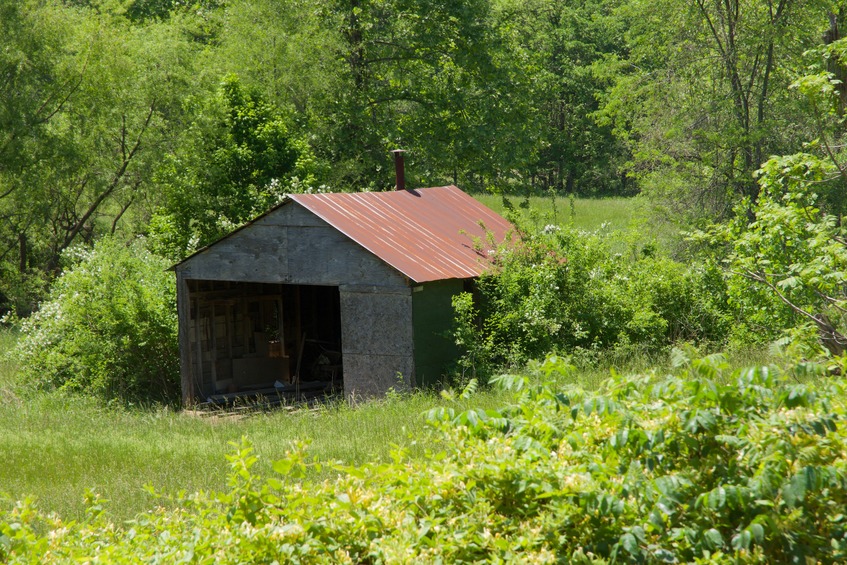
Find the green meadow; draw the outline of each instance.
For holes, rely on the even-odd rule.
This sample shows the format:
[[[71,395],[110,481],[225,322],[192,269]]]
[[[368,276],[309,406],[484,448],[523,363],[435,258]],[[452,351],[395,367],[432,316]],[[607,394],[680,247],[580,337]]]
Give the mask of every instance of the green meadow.
[[[646,219],[645,204],[639,198],[610,197],[606,198],[578,198],[566,196],[504,196],[488,194],[474,194],[475,198],[498,213],[507,213],[509,207],[521,211],[539,227],[549,224],[567,225],[586,230],[594,230],[599,229],[611,231],[637,227]]]
[[[231,444],[246,436],[252,441],[259,459],[256,472],[269,475],[272,463],[296,442],[308,442],[308,452],[322,461],[336,461],[353,466],[388,458],[395,447],[407,448],[413,456],[433,447],[423,413],[446,402],[436,391],[423,391],[381,399],[353,406],[341,401],[313,407],[287,407],[271,410],[244,410],[233,413],[196,413],[158,406],[105,405],[102,401],[82,396],[34,390],[19,379],[15,364],[6,353],[16,341],[14,333],[0,330],[0,455],[0,492],[12,501],[32,496],[43,511],[59,513],[64,519],[78,520],[85,511],[85,493],[90,490],[108,500],[107,513],[118,521],[129,519],[155,504],[144,487],[170,493],[225,489]],[[640,223],[643,211],[637,199],[554,199],[530,198],[527,204],[541,226],[551,223],[571,224],[584,229],[624,230]],[[613,371],[663,374],[668,368],[668,356],[615,355],[612,351],[593,364],[581,366],[571,382],[592,390]],[[506,393],[480,389],[470,400],[458,402],[457,407],[493,408],[509,402]],[[743,351],[729,361],[736,366],[767,362],[767,352]],[[504,211],[502,197],[480,196],[480,200],[498,211]],[[333,473],[326,466],[316,479]],[[513,205],[520,208],[521,200],[512,198]]]
[[[256,469],[259,474],[269,473],[272,461],[280,457],[295,442],[309,442],[309,453],[322,460],[354,465],[386,458],[394,447],[406,447],[413,453],[425,449],[426,429],[423,412],[443,401],[437,394],[424,392],[391,397],[354,406],[341,402],[315,407],[286,408],[270,410],[244,410],[237,413],[199,413],[152,406],[107,406],[97,400],[53,392],[31,391],[17,381],[15,365],[5,358],[0,365],[0,445],[0,492],[13,501],[34,495],[41,510],[57,513],[65,519],[78,519],[85,513],[84,494],[90,489],[108,500],[107,511],[117,520],[129,519],[154,504],[144,487],[148,485],[170,495],[181,491],[224,490],[229,466],[225,456],[233,450],[231,444],[246,436],[254,443],[259,460]],[[473,406],[502,404],[502,393],[486,392],[475,395]],[[16,338],[10,332],[0,333],[3,357]]]

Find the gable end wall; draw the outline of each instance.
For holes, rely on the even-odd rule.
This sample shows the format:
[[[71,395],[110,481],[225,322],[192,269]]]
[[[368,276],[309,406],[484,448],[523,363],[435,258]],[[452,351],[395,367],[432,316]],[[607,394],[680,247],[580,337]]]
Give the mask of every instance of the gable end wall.
[[[338,286],[346,284],[407,287],[406,278],[374,255],[295,202],[290,202],[205,249],[177,266],[177,272],[185,272],[185,278],[191,279]]]
[[[403,389],[414,386],[414,356],[411,289],[405,277],[337,230],[295,202],[291,202],[207,248],[176,267],[177,279],[182,384],[184,401],[190,403],[194,394],[191,385],[191,361],[187,335],[189,308],[187,279],[247,282],[337,286],[340,294],[345,395],[352,400],[385,394],[390,388]]]

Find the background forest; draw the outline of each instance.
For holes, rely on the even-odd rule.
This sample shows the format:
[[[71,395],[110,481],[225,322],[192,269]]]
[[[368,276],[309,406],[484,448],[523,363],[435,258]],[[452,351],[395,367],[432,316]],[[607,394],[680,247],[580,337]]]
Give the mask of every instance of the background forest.
[[[30,2],[2,0],[0,187],[0,239],[4,306],[26,314],[60,268],[62,250],[116,231],[156,235],[160,250],[177,258],[276,202],[286,192],[309,190],[379,190],[393,186],[388,149],[409,148],[410,185],[427,186],[455,183],[468,190],[543,191],[549,189],[585,194],[635,193],[623,167],[630,153],[609,120],[599,123],[600,95],[613,84],[611,74],[595,72],[594,67],[611,69],[625,54],[624,34],[629,16],[602,5],[567,6],[554,2],[348,2],[226,1],[184,2],[169,0]]]
[[[523,234],[526,250],[499,257],[497,277],[482,282],[488,326],[474,328],[475,305],[458,302],[459,338],[466,347],[465,369],[524,361],[556,349],[596,358],[599,350],[634,346],[657,352],[680,340],[718,345],[774,340],[787,329],[831,355],[843,354],[845,250],[841,219],[847,205],[841,140],[847,91],[842,83],[844,6],[817,0],[442,0],[331,0],[316,3],[293,0],[0,0],[0,310],[26,318],[44,301],[20,347],[30,357],[88,329],[94,332],[88,345],[69,345],[61,362],[49,354],[34,363],[33,375],[63,374],[61,384],[104,362],[85,357],[110,342],[118,365],[139,366],[123,357],[172,350],[173,318],[167,282],[149,282],[164,268],[295,192],[385,190],[394,185],[388,150],[406,148],[411,186],[455,184],[470,192],[520,196],[640,196],[650,207],[648,235],[603,241],[560,226],[539,232],[510,212]],[[174,365],[169,353],[141,388],[170,378]],[[122,242],[141,236],[132,248],[100,240],[114,234]],[[675,235],[660,244],[651,238],[661,229]],[[95,311],[99,326],[88,323]]]

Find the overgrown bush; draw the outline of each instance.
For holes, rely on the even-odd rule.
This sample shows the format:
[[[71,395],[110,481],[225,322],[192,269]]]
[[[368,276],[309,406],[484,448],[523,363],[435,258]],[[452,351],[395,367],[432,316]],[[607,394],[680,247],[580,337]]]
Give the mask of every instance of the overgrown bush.
[[[708,241],[726,256],[728,289],[730,301],[739,322],[734,330],[734,339],[747,342],[770,340],[787,335],[796,343],[804,343],[807,356],[841,356],[847,351],[847,230],[842,217],[829,213],[821,206],[827,202],[817,191],[832,181],[834,165],[809,153],[772,158],[758,170],[761,193],[756,201],[745,200],[736,207],[736,216],[732,221],[712,227],[708,233],[697,233],[694,238]]]
[[[316,483],[303,478],[311,468],[323,464],[310,458],[306,446],[298,445],[273,465],[276,476],[262,479],[251,468],[257,459],[246,441],[230,456],[231,472],[228,492],[182,495],[122,526],[108,520],[105,503],[91,496],[87,518],[75,524],[39,513],[30,500],[0,507],[0,562],[9,563],[576,563],[833,563],[847,560],[847,436],[845,428],[847,389],[842,381],[819,381],[821,385],[798,385],[796,378],[817,369],[802,365],[780,375],[774,368],[760,367],[727,374],[719,355],[692,361],[677,353],[678,372],[672,377],[636,376],[611,380],[595,394],[552,384],[572,369],[561,357],[534,366],[537,377],[505,375],[494,382],[515,392],[514,404],[503,409],[456,412],[447,407],[430,411],[436,450],[418,459],[398,450],[391,460],[351,468],[332,463],[338,477]]]
[[[38,387],[84,392],[104,399],[172,401],[176,399],[179,389],[177,327],[174,276],[166,271],[169,263],[146,250],[144,239],[137,239],[128,244],[116,238],[105,238],[90,249],[75,249],[66,257],[71,263],[65,273],[57,279],[39,310],[21,323],[21,337],[13,353],[20,361],[22,378]]]
[[[466,294],[455,299],[456,321],[454,336],[465,351],[464,368],[484,373],[492,367],[523,364],[529,359],[542,357],[550,352],[601,351],[634,348],[647,352],[657,352],[680,340],[698,343],[723,341],[730,325],[725,286],[719,270],[711,265],[688,266],[657,255],[650,248],[626,254],[612,252],[609,239],[602,235],[574,229],[549,226],[540,232],[523,236],[521,243],[504,245],[493,254],[494,270],[479,279],[477,300]]]

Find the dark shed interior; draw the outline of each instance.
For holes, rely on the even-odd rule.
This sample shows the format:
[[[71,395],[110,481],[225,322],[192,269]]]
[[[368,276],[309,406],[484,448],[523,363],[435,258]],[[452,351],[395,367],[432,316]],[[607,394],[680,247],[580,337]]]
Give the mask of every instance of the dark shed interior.
[[[237,397],[258,396],[300,399],[343,391],[343,371],[339,288],[331,286],[278,284],[196,280],[187,280],[190,302],[189,335],[192,371],[198,396],[212,402],[225,403]]]

